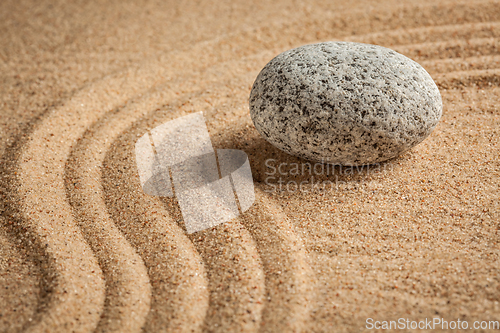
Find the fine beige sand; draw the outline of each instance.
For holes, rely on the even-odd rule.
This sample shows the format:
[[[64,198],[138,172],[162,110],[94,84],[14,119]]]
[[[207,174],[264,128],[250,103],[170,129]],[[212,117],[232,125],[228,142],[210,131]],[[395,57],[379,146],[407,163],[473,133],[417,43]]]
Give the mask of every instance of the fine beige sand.
[[[0,2],[0,314],[0,332],[357,332],[365,330],[366,319],[383,320],[441,318],[448,320],[500,320],[500,2],[483,0],[453,1],[250,1],[26,1],[4,0]],[[278,151],[259,136],[249,117],[248,95],[259,70],[278,53],[304,44],[332,40],[358,41],[390,47],[420,63],[433,76],[443,96],[443,118],[429,138],[412,150],[384,164],[361,169],[330,168],[328,174],[316,166]],[[148,130],[167,121],[203,110],[214,147],[240,149],[248,153],[255,183],[255,205],[234,221],[187,235],[177,199],[146,196],[140,186],[134,155],[134,142]],[[326,187],[311,186],[311,176]],[[271,172],[281,164],[282,175]],[[300,174],[291,174],[298,164]]]

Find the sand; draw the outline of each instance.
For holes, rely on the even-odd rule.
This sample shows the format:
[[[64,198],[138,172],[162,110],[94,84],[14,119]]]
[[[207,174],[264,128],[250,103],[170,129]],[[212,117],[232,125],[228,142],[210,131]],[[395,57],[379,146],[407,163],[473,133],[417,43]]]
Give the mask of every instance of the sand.
[[[438,317],[451,321],[500,320],[500,181],[499,134],[500,122],[500,1],[356,1],[334,4],[322,1],[294,2],[290,1],[120,2],[9,1],[0,2],[0,156],[0,332],[200,332],[355,332],[365,330],[366,320],[423,320]],[[248,95],[259,70],[278,53],[300,45],[330,40],[346,40],[388,46],[420,63],[433,76],[441,91],[444,108],[442,120],[430,137],[409,152],[380,165],[356,170],[337,166],[327,171],[277,150],[258,135],[248,113]],[[187,235],[177,199],[151,197],[142,193],[134,157],[134,142],[148,130],[169,120],[203,110],[214,148],[241,149],[248,154],[255,183],[256,203],[236,220],[196,233]],[[272,171],[281,164],[282,175]]]

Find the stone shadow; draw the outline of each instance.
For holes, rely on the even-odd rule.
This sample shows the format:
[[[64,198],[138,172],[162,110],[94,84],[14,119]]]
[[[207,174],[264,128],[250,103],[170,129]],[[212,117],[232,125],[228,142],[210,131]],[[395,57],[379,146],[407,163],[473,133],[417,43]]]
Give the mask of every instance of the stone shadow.
[[[274,183],[276,189],[287,185],[296,187],[302,184],[307,187],[315,184],[314,189],[335,187],[341,184],[346,185],[352,185],[363,182],[369,182],[375,177],[390,177],[402,167],[400,162],[405,159],[404,155],[379,163],[360,166],[343,166],[309,161],[286,153],[275,147],[265,140],[257,131],[254,126],[243,123],[232,123],[225,130],[211,134],[212,143],[215,149],[238,149],[244,151],[248,156],[254,182],[262,184],[272,188]],[[320,183],[320,188],[316,185]]]

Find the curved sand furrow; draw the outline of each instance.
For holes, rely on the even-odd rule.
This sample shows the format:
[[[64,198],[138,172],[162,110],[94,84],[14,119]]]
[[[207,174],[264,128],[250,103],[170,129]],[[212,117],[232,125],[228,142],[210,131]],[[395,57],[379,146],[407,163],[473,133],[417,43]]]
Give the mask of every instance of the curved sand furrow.
[[[34,232],[35,240],[45,245],[45,250],[50,263],[47,274],[50,280],[46,282],[52,288],[44,304],[40,304],[41,310],[28,331],[37,331],[65,332],[70,328],[76,332],[87,332],[96,329],[104,304],[105,287],[97,261],[81,233],[71,214],[71,208],[65,198],[64,167],[73,145],[89,126],[107,111],[123,103],[137,92],[134,80],[127,80],[133,75],[146,86],[154,84],[161,75],[161,71],[144,68],[131,73],[123,73],[96,83],[78,93],[63,106],[53,111],[43,119],[30,136],[32,138],[22,152],[18,169],[20,210],[24,213],[23,227]]]
[[[107,173],[104,181],[107,197],[116,199],[108,204],[108,210],[118,218],[125,216],[128,223],[124,232],[131,233],[134,239],[144,237],[143,243],[137,245],[139,251],[150,251],[149,257],[152,261],[148,264],[157,275],[173,275],[168,280],[180,289],[191,288],[184,280],[186,275],[179,267],[184,264],[185,249],[194,247],[200,254],[205,264],[210,291],[208,312],[204,320],[203,330],[238,331],[254,331],[258,329],[262,309],[264,288],[264,279],[257,250],[248,232],[236,222],[190,235],[186,238],[175,222],[182,220],[177,204],[171,200],[166,199],[166,210],[160,206],[157,198],[144,195],[139,183],[133,152],[133,145],[138,136],[137,129],[116,141],[112,151],[110,151],[106,166],[111,172]],[[203,308],[197,308],[190,304],[182,304],[181,300],[157,298],[157,310],[151,313],[151,326],[146,326],[147,331],[157,331],[161,329],[175,330],[179,326],[185,330],[189,328],[186,311],[180,311],[183,307],[191,310],[198,310],[198,317],[204,319]],[[175,109],[179,104],[192,103],[206,99],[198,93],[183,98],[168,107],[168,111],[154,113],[154,121],[161,122],[181,116]],[[172,291],[173,286],[165,284],[166,278],[157,278],[158,290]],[[168,263],[161,264],[160,260],[166,249],[174,253]],[[174,245],[171,238],[172,231],[178,232],[178,243]],[[116,184],[127,188],[126,194],[120,194]],[[173,315],[178,325],[173,325],[168,321]],[[212,88],[211,93],[222,94],[224,92]],[[201,277],[205,275],[202,270],[196,276]],[[179,247],[184,248],[184,253],[179,251]],[[146,96],[149,101],[152,96]],[[153,285],[155,279],[151,277]],[[193,294],[192,301],[196,299]],[[197,314],[193,311],[192,316]]]
[[[210,331],[215,330],[228,331],[241,330],[250,331],[255,330],[259,322],[261,305],[260,296],[263,292],[263,280],[257,253],[253,248],[251,238],[240,227],[229,225],[223,229],[227,235],[219,236],[207,231],[190,236],[207,265],[207,272],[211,292],[210,299],[210,306],[204,328]],[[151,218],[140,213],[135,216],[132,208],[137,211],[141,205],[141,200],[125,193],[141,193],[140,197],[148,197],[143,195],[138,181],[134,186],[126,191],[118,190],[127,184],[124,179],[137,179],[137,174],[134,162],[133,151],[129,149],[144,130],[139,132],[135,131],[127,135],[125,139],[116,140],[116,149],[108,153],[110,162],[106,166],[110,172],[105,174],[104,180],[108,198],[119,198],[109,202],[108,208],[115,216],[116,221],[126,213],[126,221],[140,221],[139,229],[134,229],[134,235],[143,232],[144,225],[151,225]],[[179,112],[173,112],[180,102],[183,106],[187,102],[197,109],[212,109],[218,105],[212,106],[206,99],[209,95],[228,96],[233,92],[226,88],[220,89],[212,83],[210,92],[187,97],[173,105],[168,106],[169,111],[151,113],[149,117],[154,121],[147,127],[151,128],[168,120],[180,116]],[[165,308],[158,305],[158,311],[154,311],[156,324],[150,327],[162,328],[161,316],[167,317],[168,313],[161,313]],[[170,213],[175,216],[177,220],[182,220],[177,205],[171,200],[167,200],[167,207],[176,207],[170,209]],[[221,70],[213,68],[209,71],[204,73],[204,79],[211,82],[210,76],[220,77]],[[153,197],[153,203],[142,200],[147,207],[154,207],[152,211],[153,216],[152,221],[157,223],[154,215],[158,214],[159,209],[154,203]],[[160,229],[158,236],[149,239],[164,241],[165,232]],[[220,266],[227,268],[230,274],[219,274]],[[147,95],[143,97],[154,105],[155,97]],[[220,248],[229,248],[223,252],[217,253]],[[155,106],[143,106],[143,108],[155,109]],[[224,303],[228,299],[234,300],[229,304]],[[160,212],[164,220],[166,216],[164,212]],[[152,261],[150,265],[155,268],[156,263]],[[224,68],[229,64],[220,64]],[[241,98],[246,99],[244,92]],[[127,234],[131,231],[124,229]],[[127,149],[123,153],[119,150]],[[121,168],[125,160],[127,163]],[[226,247],[229,240],[230,246]],[[203,101],[202,105],[197,101]]]
[[[70,157],[66,166],[66,184],[68,199],[79,227],[98,260],[103,273],[106,284],[106,298],[103,311],[96,332],[136,332],[140,331],[149,310],[151,293],[147,272],[141,259],[116,227],[107,212],[102,195],[102,191],[100,183],[101,173],[101,164],[108,146],[109,136],[112,136],[116,126],[110,127],[106,120],[99,119],[98,123],[89,128],[73,149]]]
[[[315,297],[313,287],[310,282],[314,275],[308,264],[307,254],[300,238],[279,205],[261,189],[261,183],[256,183],[256,202],[253,207],[242,216],[243,223],[252,235],[257,245],[264,268],[266,279],[265,311],[263,312],[260,332],[307,332],[310,318],[310,311]]]
[[[208,305],[208,292],[205,269],[201,258],[183,231],[162,208],[162,204],[155,198],[143,194],[140,188],[131,189],[122,179],[115,179],[109,176],[109,172],[103,185],[105,189],[108,210],[115,222],[143,259],[147,268],[153,292],[151,302],[151,309],[147,317],[144,327],[144,332],[184,332],[199,331],[204,320]],[[130,174],[125,169],[121,175],[136,177],[135,169]],[[111,169],[110,162],[106,160],[106,172]],[[116,184],[120,184],[120,189],[116,189]]]
[[[3,301],[0,311],[1,318],[0,325],[0,332],[24,332],[26,328],[39,319],[38,311],[46,306],[47,296],[51,291],[51,286],[47,283],[50,278],[50,270],[46,269],[49,265],[49,261],[44,250],[45,246],[32,229],[27,227],[18,206],[19,198],[17,194],[17,189],[19,185],[17,177],[17,167],[20,152],[26,141],[29,130],[25,128],[25,132],[20,135],[8,145],[0,161],[0,229],[0,238],[2,238],[2,261],[0,265],[2,279],[1,283],[2,291],[7,294],[14,293],[10,295],[0,296]],[[23,309],[18,309],[14,304],[27,304]],[[16,269],[15,259],[19,260],[19,269]],[[24,293],[32,293],[28,298]],[[17,292],[23,287],[24,292]],[[11,276],[19,273],[17,277]],[[30,288],[25,284],[31,284]],[[23,259],[28,259],[26,263]]]
[[[156,198],[144,195],[138,181],[133,148],[136,139],[144,133],[146,128],[152,128],[164,122],[181,116],[186,104],[197,110],[217,109],[220,105],[213,105],[209,100],[211,95],[222,96],[231,96],[234,92],[227,83],[215,83],[220,80],[222,69],[246,63],[251,59],[242,59],[233,64],[220,64],[203,73],[203,78],[211,83],[210,91],[188,95],[173,103],[163,107],[156,105],[157,101],[168,102],[167,92],[142,96],[145,102],[135,102],[127,107],[139,109],[158,110],[147,117],[148,126],[142,125],[116,140],[105,164],[104,186],[108,200],[108,209],[117,221],[124,220],[127,224],[123,225],[122,231],[130,236],[130,242],[137,242],[138,251],[151,252],[151,254],[143,254],[142,258],[153,257],[147,266],[158,270],[153,272],[160,274],[163,267],[158,264],[158,258],[153,255],[168,241],[170,234],[167,223],[172,223],[171,215],[178,222],[183,220],[174,198],[164,200],[169,215],[157,206]],[[249,234],[236,222],[189,236],[203,259],[207,268],[210,293],[210,302],[204,326],[206,331],[254,331],[258,328],[263,305],[264,279],[257,250]],[[173,317],[185,326],[186,320],[184,311],[179,312],[172,306],[173,300],[158,298],[150,314],[151,319],[145,328],[148,331],[177,328],[177,325],[167,325],[166,319]],[[151,235],[147,227],[154,224],[157,234]],[[151,249],[146,246],[147,241],[161,244]],[[151,277],[152,283],[166,281]],[[206,115],[210,124],[210,116],[213,111],[207,111]],[[239,97],[246,99],[244,92],[238,92]],[[123,117],[118,113],[115,118],[120,122]],[[168,287],[159,283],[157,289]],[[136,183],[129,184],[131,179],[135,179]],[[167,247],[175,250],[177,245]],[[166,263],[171,267],[176,263]]]
[[[64,106],[50,113],[36,128],[21,155],[18,173],[20,185],[18,190],[21,209],[24,214],[24,226],[33,230],[39,240],[46,245],[46,252],[50,262],[48,269],[53,279],[49,282],[53,287],[45,311],[40,313],[36,323],[27,330],[35,332],[43,331],[62,332],[72,329],[78,332],[92,331],[96,326],[104,303],[104,282],[97,262],[71,215],[71,209],[66,201],[63,178],[64,165],[73,143],[92,120],[92,115],[99,114],[85,109],[83,92],[72,99]],[[106,101],[106,87],[102,86],[96,94],[97,100]],[[87,111],[84,117],[82,111]]]
[[[396,51],[405,55],[417,61],[431,59],[464,58],[485,55],[496,55],[500,53],[500,39],[496,38],[471,38],[473,39],[461,40],[460,39],[443,42],[439,42],[415,44],[402,46],[397,46],[391,47]]]
[[[36,317],[27,332],[49,331],[54,332],[65,332],[70,329],[76,332],[87,332],[96,329],[104,303],[105,286],[98,263],[80,231],[71,214],[71,208],[67,201],[64,180],[64,166],[74,144],[90,125],[108,111],[122,104],[136,94],[138,90],[153,85],[165,72],[164,68],[145,67],[111,76],[82,89],[61,107],[51,111],[43,118],[30,135],[30,139],[22,150],[17,171],[18,181],[17,196],[22,217],[20,221],[21,227],[33,233],[34,242],[43,244],[49,264],[44,273],[47,278],[44,284],[48,286],[49,295],[42,300]],[[135,81],[142,82],[139,87]]]
[[[481,88],[485,88],[493,86],[500,86],[500,69],[493,69],[491,70],[475,70],[454,72],[440,75],[435,78],[436,83],[439,87],[443,89],[447,89],[471,86],[475,86]]]
[[[89,241],[96,252],[103,268],[108,289],[104,312],[97,330],[102,331],[136,331],[141,328],[149,309],[150,293],[146,270],[142,267],[141,260],[123,237],[108,216],[100,188],[101,170],[100,168],[106,152],[115,138],[132,123],[146,114],[151,108],[155,109],[170,99],[177,97],[173,89],[166,89],[164,85],[161,91],[146,95],[138,101],[129,103],[124,107],[101,119],[87,131],[83,139],[73,151],[73,157],[69,162],[66,179],[69,197],[78,219]],[[183,316],[194,318],[198,316],[188,313],[200,310],[199,295],[193,296],[193,294],[205,289],[205,284],[201,280],[203,273],[194,271],[183,273],[193,278],[186,281],[189,285],[200,285],[180,296],[189,301],[172,310],[174,318],[176,312],[183,312]],[[156,277],[156,281],[169,280],[169,271]],[[168,325],[159,325],[163,329],[167,327],[178,327],[174,321],[170,320]],[[189,330],[198,326],[197,321],[195,321],[183,328]],[[153,322],[147,321],[146,326],[158,326]],[[157,309],[153,309],[152,313],[163,315]],[[188,300],[196,300],[198,304],[193,304]],[[150,266],[159,266],[157,262]],[[121,224],[125,230],[128,226]],[[183,268],[194,266],[189,264]],[[162,315],[168,319],[173,317]]]
[[[183,231],[162,208],[161,204],[158,199],[143,194],[141,187],[132,189],[128,182],[110,177],[111,170],[110,161],[105,161],[106,176],[103,185],[106,195],[108,210],[114,221],[143,259],[147,268],[153,292],[151,302],[151,309],[147,317],[144,327],[144,332],[178,332],[199,331],[204,320],[208,304],[208,292],[204,266],[201,258]],[[135,166],[131,166],[130,170],[124,169],[120,175],[137,178]],[[112,149],[111,153],[115,157],[120,155]],[[116,184],[120,184],[120,189],[116,188]]]
[[[491,56],[485,56],[471,57],[463,59],[463,58],[440,59],[436,60],[428,60],[419,62],[431,75],[438,74],[442,74],[461,71],[476,70],[487,70],[500,68],[500,55],[493,55]]]
[[[493,21],[491,22],[467,23],[459,24],[425,26],[414,28],[393,30],[360,35],[350,36],[348,40],[366,43],[377,44],[381,44],[388,47],[401,46],[405,45],[453,41],[461,39],[466,40],[473,38],[500,38],[500,22]]]
[[[13,333],[22,332],[24,324],[33,320],[41,290],[39,283],[41,275],[40,269],[36,264],[35,258],[24,249],[20,249],[18,243],[13,242],[12,235],[8,233],[7,228],[0,228],[0,298],[2,302],[0,309],[0,332],[11,332]],[[0,214],[0,226],[5,226],[11,224]],[[15,309],[15,311],[8,311],[11,309]]]
[[[203,259],[206,267],[210,293],[209,306],[203,328],[204,332],[257,332],[263,315],[268,309],[264,310],[265,279],[258,250],[254,241],[249,233],[242,224],[236,220],[188,236],[191,240]],[[167,200],[166,206],[170,212],[179,217],[179,212],[173,200]]]
[[[247,152],[252,170],[256,195],[254,205],[241,216],[239,220],[250,233],[256,244],[262,262],[265,279],[266,293],[264,299],[265,303],[259,332],[305,332],[309,331],[311,311],[314,306],[316,294],[312,283],[315,273],[310,269],[308,254],[305,250],[302,239],[296,232],[294,228],[293,216],[287,216],[283,211],[280,198],[266,192],[269,188],[266,178],[266,172],[271,171],[265,167],[268,159],[284,162],[297,161],[301,160],[276,149],[264,140],[251,125],[251,118],[246,116],[233,123],[228,123],[226,129],[216,134],[215,145],[225,148],[237,148]]]
[[[245,222],[245,226],[253,230],[249,235],[236,221],[189,236],[206,262],[211,294],[210,306],[204,328],[208,331],[251,331],[258,328],[248,324],[248,319],[258,322],[252,318],[255,311],[240,301],[238,306],[238,299],[231,295],[232,290],[239,292],[245,291],[247,295],[239,296],[240,300],[250,295],[251,302],[259,304],[256,299],[248,290],[248,286],[258,289],[258,285],[250,283],[250,278],[259,281],[261,277],[243,276],[244,272],[238,273],[238,269],[241,265],[245,270],[252,266],[251,262],[235,265],[230,259],[240,261],[249,252],[248,248],[239,249],[235,245],[235,240],[253,237],[258,245],[258,254],[265,255],[268,261],[264,268],[267,295],[274,300],[265,299],[261,330],[268,331],[290,330],[295,331],[304,330],[307,324],[309,304],[307,294],[311,295],[311,288],[307,282],[306,276],[310,273],[303,250],[300,246],[300,239],[292,234],[286,218],[280,218],[279,222],[272,220],[269,224],[277,224],[270,228],[268,224],[260,231],[261,223]],[[225,96],[246,100],[245,93],[231,91],[229,87],[238,85],[234,83],[227,88],[218,88],[213,84],[208,95]],[[183,221],[175,199],[166,199],[166,207],[178,221]],[[215,147],[230,144],[225,148],[234,147],[218,134],[215,128],[213,137]],[[204,109],[209,106],[197,101],[204,101],[206,94],[190,98],[190,103],[200,109]],[[252,209],[241,216],[244,221],[248,215],[253,215],[256,221],[265,209],[258,210],[257,215]],[[235,276],[221,276],[220,269],[227,270]],[[247,309],[250,316],[238,318]],[[160,116],[156,120],[157,124],[165,121]],[[285,272],[282,276],[276,277],[276,272]],[[276,244],[269,251],[268,243]],[[116,169],[119,164],[117,162],[112,169]],[[216,109],[222,107],[217,105],[212,106]],[[117,161],[126,159],[116,157]],[[278,258],[281,254],[286,260]],[[116,179],[110,184],[117,183]],[[258,197],[256,203],[261,201]],[[241,323],[247,324],[245,328]],[[174,118],[175,114],[168,117]],[[244,109],[237,112],[245,112]]]
[[[173,220],[157,206],[157,199],[143,194],[138,181],[129,185],[129,181],[137,177],[133,147],[137,138],[141,135],[134,130],[132,134],[126,133],[124,137],[115,141],[116,149],[108,153],[111,164],[107,165],[104,179],[104,186],[107,192],[106,197],[114,200],[108,200],[108,208],[118,226],[134,245],[145,261],[148,268],[153,288],[152,308],[145,326],[145,331],[188,331],[199,328],[199,318],[203,320],[207,309],[205,308],[206,286],[203,282],[204,273],[202,266],[190,272],[185,272],[198,264],[199,259],[186,263],[179,259],[187,256],[196,259],[196,253],[188,254],[191,248],[176,225],[169,225]],[[204,326],[205,330],[248,331],[255,331],[259,326],[262,307],[262,295],[264,291],[264,279],[255,245],[247,232],[240,227],[235,226],[226,230],[228,234],[223,236],[209,235],[205,242],[200,243],[200,239],[193,234],[195,246],[201,254],[208,268],[207,274],[210,286],[210,303]],[[109,127],[113,126],[112,132],[119,132],[130,119],[136,118],[145,110],[158,110],[150,113],[155,122],[164,121],[181,116],[180,112],[168,112],[161,121],[159,109],[165,109],[162,105],[172,100],[173,93],[182,82],[177,82],[160,87],[154,92],[144,95],[141,100],[130,103],[126,108],[136,112],[130,116],[122,111],[112,116]],[[206,100],[207,92],[189,94],[185,90],[179,101],[175,101],[174,105],[196,104],[198,100],[205,104],[197,109],[213,109],[213,105]],[[220,73],[231,65],[222,63],[202,73],[204,82],[214,82],[221,79]],[[230,93],[227,87],[216,89],[212,88],[209,94],[226,95]],[[227,245],[228,236],[232,238],[231,245],[221,255],[213,256],[214,252]],[[227,274],[221,274],[218,264],[223,265],[227,268]],[[239,65],[245,64],[245,60],[239,59],[235,62]],[[117,178],[125,176],[127,182],[122,179],[110,177],[115,173]],[[232,300],[228,305],[223,304],[228,298]],[[144,215],[141,205],[147,208]],[[139,198],[133,197],[140,191]],[[179,234],[172,240],[172,234]],[[226,75],[232,77],[232,71]],[[147,210],[153,207],[151,214]],[[191,288],[196,283],[199,287]],[[152,230],[144,227],[152,226]],[[198,86],[193,84],[192,89]]]
[[[23,211],[28,211],[25,229],[37,224],[35,232],[37,240],[45,239],[49,256],[56,262],[50,270],[55,278],[47,283],[56,287],[47,304],[42,306],[47,309],[39,313],[40,322],[31,327],[35,331],[49,327],[54,331],[72,326],[75,331],[87,331],[95,327],[102,308],[104,288],[102,279],[88,274],[100,273],[96,261],[90,253],[89,249],[78,230],[71,231],[75,225],[69,213],[71,208],[64,200],[63,167],[73,143],[89,125],[107,111],[122,103],[142,89],[158,82],[158,78],[167,75],[171,70],[164,67],[161,63],[154,62],[146,66],[110,77],[88,87],[75,95],[67,104],[51,113],[33,133],[33,139],[22,153],[19,176],[21,184],[19,190]],[[185,56],[180,52],[173,52],[170,60],[177,63],[185,63],[185,66],[202,67],[208,65],[210,61],[200,62]],[[199,45],[197,52],[212,50],[213,44],[225,43],[219,39]],[[230,53],[208,52],[208,58],[213,57],[219,60],[230,57]],[[74,235],[76,244],[68,245],[68,238],[64,236],[65,232]],[[92,281],[93,289],[86,294],[87,280]],[[52,193],[46,193],[48,183],[55,189]],[[79,273],[75,266],[84,269],[85,273]],[[63,311],[64,308],[71,308],[74,312]],[[87,321],[82,319],[86,313],[94,316],[86,316]],[[88,262],[87,267],[78,261]],[[50,215],[57,210],[58,216]],[[57,222],[51,223],[53,217]],[[38,200],[41,193],[44,197]],[[53,131],[60,128],[61,132]],[[65,226],[61,221],[67,221]],[[64,247],[58,244],[64,242]]]
[[[149,112],[177,95],[169,89],[163,89],[146,95],[137,101],[130,102],[123,108],[105,117],[88,130],[81,145],[74,151],[77,158],[74,158],[68,169],[75,169],[67,175],[70,189],[70,197],[75,198],[75,205],[84,219],[94,221],[98,218],[86,216],[92,211],[103,216],[99,217],[119,233],[124,232],[144,260],[152,281],[153,295],[150,313],[144,312],[145,321],[144,326],[146,330],[155,332],[180,330],[187,331],[196,330],[203,320],[204,304],[206,297],[206,283],[203,278],[204,274],[203,266],[199,264],[199,258],[192,248],[183,243],[190,243],[179,228],[162,228],[165,222],[154,220],[148,222],[151,229],[144,229],[140,224],[138,231],[130,222],[137,219],[131,216],[115,215],[116,228],[108,215],[101,186],[102,164],[107,152],[118,136],[136,121]],[[139,311],[137,304],[126,302],[128,311]],[[169,231],[168,239],[158,242],[155,236],[164,235]],[[134,283],[140,283],[140,278],[130,279],[130,287],[133,288]],[[126,206],[137,205],[130,201]],[[128,191],[120,186],[119,191]],[[173,265],[178,274],[172,272]],[[173,303],[176,305],[168,307],[168,303]],[[165,252],[168,248],[174,250]],[[104,174],[109,170],[104,169]]]

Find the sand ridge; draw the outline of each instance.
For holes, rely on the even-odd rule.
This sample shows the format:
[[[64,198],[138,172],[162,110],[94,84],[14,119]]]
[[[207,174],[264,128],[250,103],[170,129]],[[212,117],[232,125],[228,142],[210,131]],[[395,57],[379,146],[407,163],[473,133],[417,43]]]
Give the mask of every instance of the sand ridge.
[[[2,294],[24,289],[23,303],[6,296],[7,306],[1,308],[0,331],[60,332],[261,331],[360,331],[367,317],[392,319],[403,316],[418,319],[438,315],[444,318],[499,320],[498,239],[499,202],[498,115],[499,84],[498,33],[499,1],[382,3],[377,7],[363,1],[334,7],[319,1],[311,5],[276,2],[269,9],[259,3],[220,4],[217,9],[204,4],[211,14],[229,13],[216,21],[202,14],[202,9],[179,4],[174,11],[149,3],[140,14],[157,20],[178,15],[169,25],[179,36],[168,37],[178,49],[161,49],[165,43],[154,38],[133,45],[120,42],[124,32],[137,38],[152,26],[135,24],[130,4],[116,10],[121,31],[112,28],[108,36],[97,34],[103,44],[117,49],[105,53],[111,60],[93,57],[97,70],[87,66],[82,76],[93,78],[84,83],[75,74],[82,70],[50,60],[85,54],[68,41],[57,37],[60,45],[41,52],[44,66],[54,71],[39,77],[27,61],[35,42],[16,58],[12,54],[24,47],[10,26],[2,25],[13,45],[0,53],[5,85],[1,91],[5,114],[2,120],[1,206],[2,246]],[[317,177],[321,180],[341,180],[340,186],[328,191],[299,191],[267,192],[265,161],[273,157],[277,162],[306,163],[272,148],[256,133],[248,114],[247,97],[256,74],[275,54],[298,45],[327,40],[348,40],[389,46],[422,64],[439,84],[444,102],[443,119],[431,136],[413,150],[386,164],[390,167],[377,173],[346,173],[337,168],[334,175]],[[187,236],[176,198],[153,198],[142,193],[135,168],[132,144],[147,130],[166,121],[203,109],[215,148],[243,149],[249,155],[256,188],[256,202],[250,210],[233,222]],[[68,88],[44,97],[41,87],[59,77],[69,82]],[[41,5],[32,10],[46,21],[68,8],[45,8]],[[29,86],[13,84],[17,67],[18,76],[34,80]],[[194,16],[207,25],[205,32],[191,24]],[[23,16],[18,5],[11,13],[20,22]],[[308,175],[287,176],[284,181],[308,179]],[[146,57],[142,60],[136,45],[142,45]],[[248,15],[263,16],[250,25]],[[28,41],[38,35],[31,29]],[[190,13],[178,9],[188,6]]]

